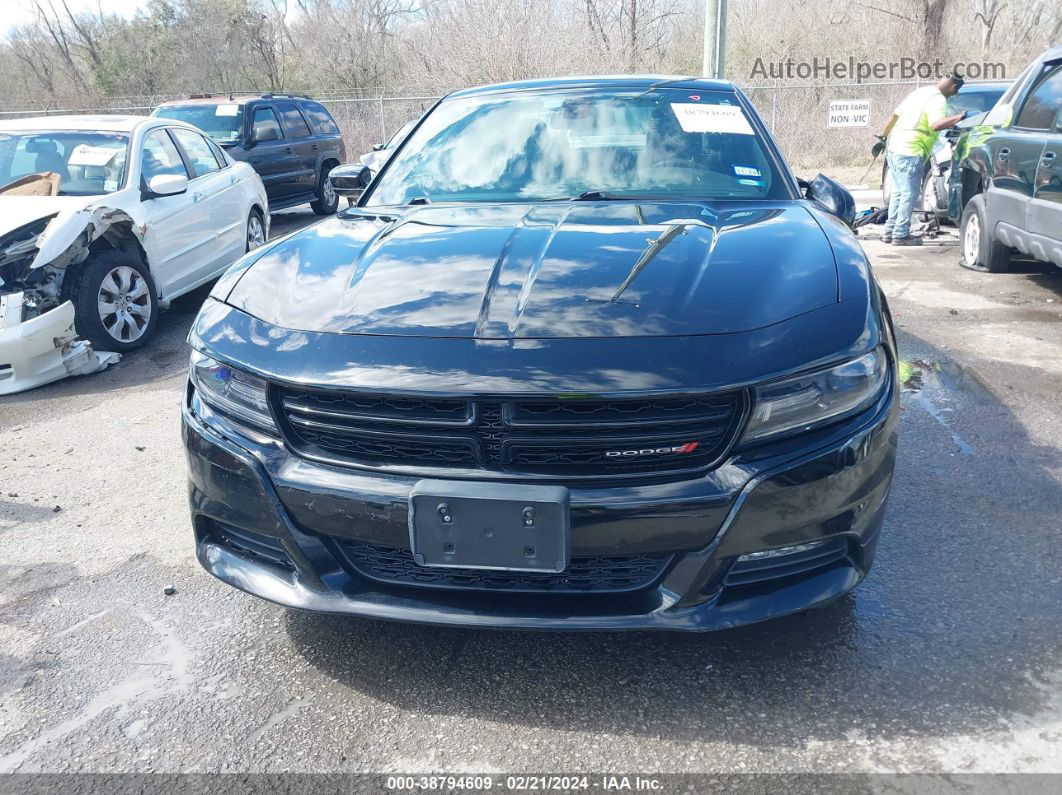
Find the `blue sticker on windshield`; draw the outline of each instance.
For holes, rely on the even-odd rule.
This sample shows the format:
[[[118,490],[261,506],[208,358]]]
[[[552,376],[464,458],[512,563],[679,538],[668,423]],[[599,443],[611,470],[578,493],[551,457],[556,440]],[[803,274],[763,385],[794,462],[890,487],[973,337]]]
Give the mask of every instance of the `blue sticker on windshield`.
[[[736,181],[743,185],[748,185],[760,187],[764,186],[764,182],[760,180],[746,179],[740,179]]]
[[[761,172],[757,169],[752,167],[735,165],[733,168],[736,175],[744,177],[761,177]]]

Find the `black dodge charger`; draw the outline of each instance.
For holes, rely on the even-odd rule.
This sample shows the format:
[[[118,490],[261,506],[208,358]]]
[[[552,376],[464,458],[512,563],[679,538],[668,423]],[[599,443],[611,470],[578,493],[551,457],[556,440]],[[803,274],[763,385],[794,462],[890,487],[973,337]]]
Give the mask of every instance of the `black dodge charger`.
[[[899,408],[895,342],[885,299],[851,230],[852,197],[821,174],[809,184],[796,180],[748,99],[733,84],[683,78],[619,77],[531,81],[459,91],[435,104],[372,181],[362,166],[339,167],[331,176],[337,191],[358,201],[336,217],[251,252],[218,282],[191,329],[192,360],[182,425],[190,468],[190,501],[198,558],[210,573],[237,588],[289,607],[386,619],[467,626],[552,629],[720,629],[822,605],[858,585],[871,566],[893,473]]]

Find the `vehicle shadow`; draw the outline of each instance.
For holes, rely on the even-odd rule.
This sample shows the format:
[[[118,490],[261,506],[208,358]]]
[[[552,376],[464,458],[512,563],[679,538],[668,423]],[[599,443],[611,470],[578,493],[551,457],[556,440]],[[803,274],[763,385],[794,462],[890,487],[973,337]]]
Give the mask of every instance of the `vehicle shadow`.
[[[341,685],[413,713],[472,717],[509,725],[699,740],[724,738],[731,743],[802,747],[809,739],[845,739],[858,730],[866,739],[960,734],[989,727],[1018,713],[1037,719],[1048,697],[1040,682],[1056,672],[1062,652],[1062,581],[1059,577],[1062,486],[1052,472],[1062,467],[1062,450],[1034,443],[1014,414],[974,378],[955,377],[956,367],[943,352],[909,337],[928,368],[919,391],[905,391],[899,462],[875,569],[861,588],[828,607],[740,629],[704,635],[654,633],[576,634],[474,631],[394,624],[291,612],[285,618],[292,645],[319,671]]]
[[[1062,269],[1053,265],[1032,261],[1015,262],[1010,273],[1026,274],[1039,287],[1052,291],[1062,298]]]

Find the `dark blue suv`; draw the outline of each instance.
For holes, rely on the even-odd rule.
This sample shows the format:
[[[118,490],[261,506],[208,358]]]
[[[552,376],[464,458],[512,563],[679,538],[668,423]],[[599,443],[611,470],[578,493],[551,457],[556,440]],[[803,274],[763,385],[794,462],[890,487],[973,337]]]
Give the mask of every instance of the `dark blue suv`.
[[[336,212],[338,199],[327,178],[332,168],[345,160],[345,148],[340,131],[329,111],[322,105],[306,96],[267,93],[254,95],[195,95],[189,99],[163,104],[152,115],[188,122],[200,128],[225,149],[231,157],[248,163],[259,173],[265,186],[271,211],[309,202],[317,215],[329,215]]]

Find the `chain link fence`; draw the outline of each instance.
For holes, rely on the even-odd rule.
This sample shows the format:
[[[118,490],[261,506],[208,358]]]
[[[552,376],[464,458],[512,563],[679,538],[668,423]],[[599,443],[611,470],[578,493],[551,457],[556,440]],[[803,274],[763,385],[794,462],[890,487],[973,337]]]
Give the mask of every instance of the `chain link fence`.
[[[748,86],[743,88],[772,132],[795,171],[802,176],[812,176],[820,170],[849,184],[863,180],[874,185],[880,177],[880,166],[867,172],[871,163],[870,148],[893,110],[910,91],[922,84],[911,82],[884,82],[880,83]],[[383,143],[403,124],[422,115],[439,97],[424,92],[406,96],[382,95],[363,97],[338,96],[328,90],[309,93],[328,108],[342,131],[349,158],[353,160],[376,144]],[[171,95],[114,98],[116,102],[107,106],[55,108],[41,107],[10,107],[0,98],[0,120],[25,116],[91,113],[147,114],[160,103],[185,97]],[[832,127],[828,125],[830,103],[842,100],[864,100],[870,103],[869,126],[851,127]]]
[[[744,89],[777,141],[783,153],[799,176],[811,176],[820,171],[849,184],[865,180],[871,184],[880,179],[880,166],[867,173],[872,160],[870,150],[894,109],[913,90],[923,84],[908,82],[882,83],[764,86],[751,86]],[[847,100],[869,101],[868,126],[829,127],[830,103]]]

